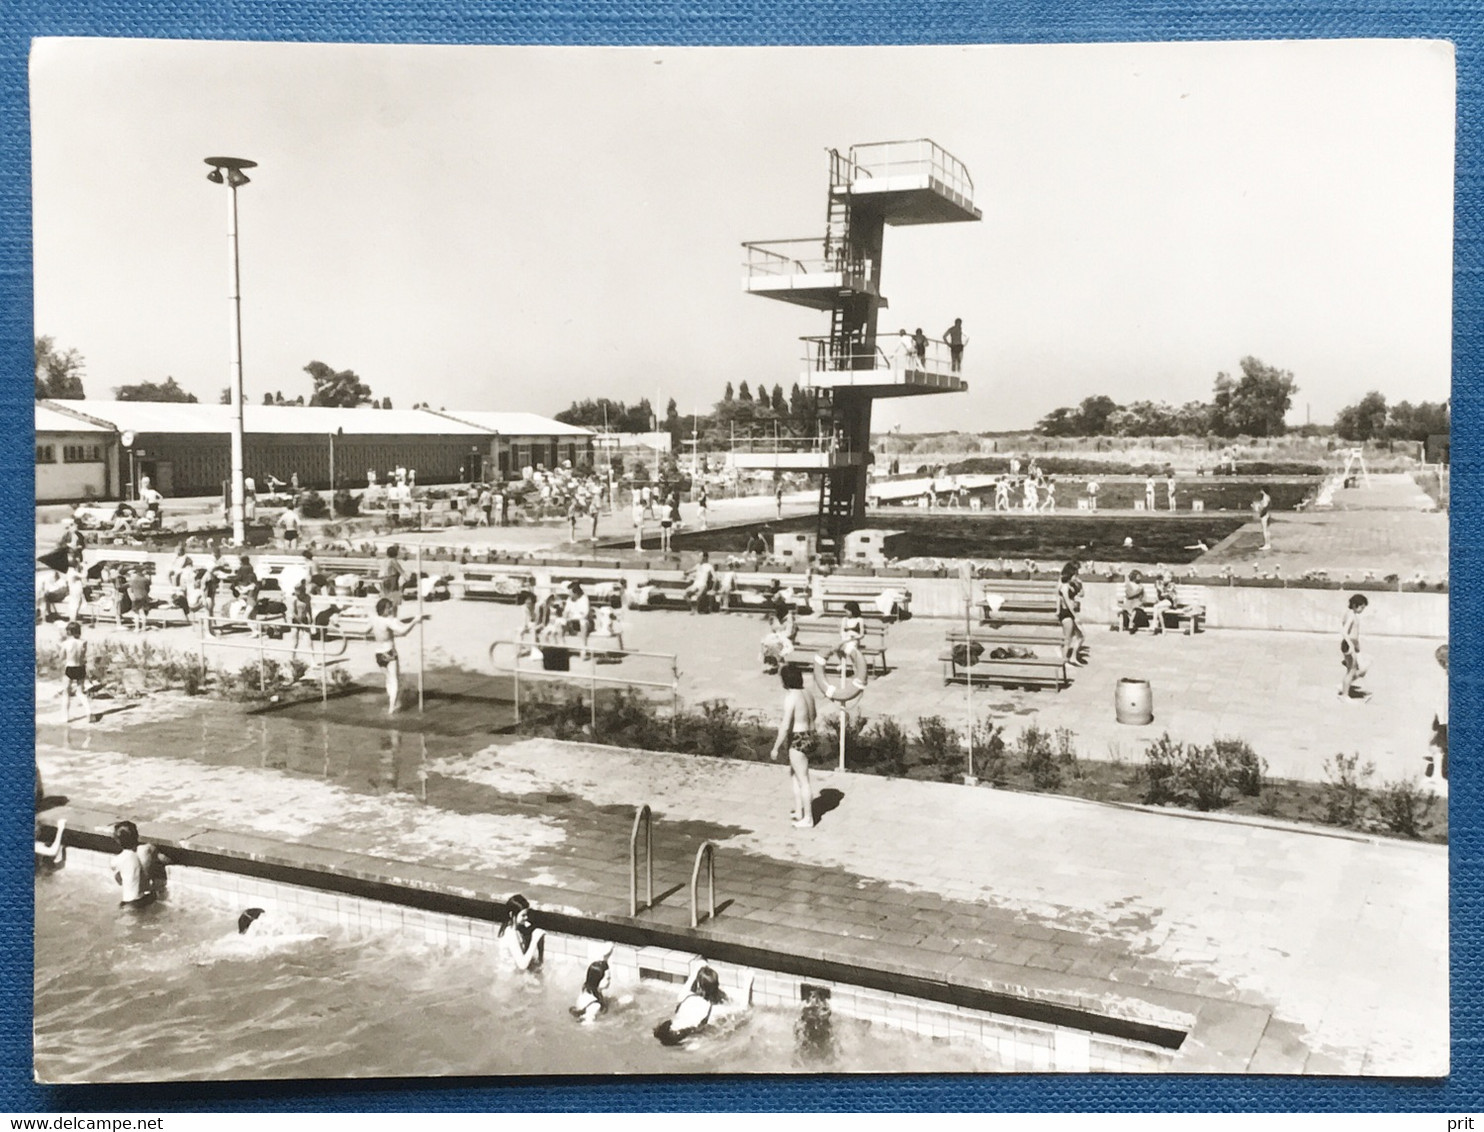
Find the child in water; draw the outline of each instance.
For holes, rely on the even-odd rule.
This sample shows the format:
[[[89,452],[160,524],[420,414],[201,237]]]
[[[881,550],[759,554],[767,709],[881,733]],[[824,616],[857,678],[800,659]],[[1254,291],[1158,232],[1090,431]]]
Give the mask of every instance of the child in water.
[[[508,900],[506,918],[498,933],[498,937],[504,940],[507,953],[518,970],[527,971],[539,970],[544,960],[545,930],[535,927],[530,920],[530,903],[522,894],[515,894]]]
[[[142,908],[152,904],[165,887],[167,860],[152,843],[140,843],[135,823],[125,820],[115,824],[113,832],[119,851],[111,861],[113,876],[122,889],[120,905],[124,907]]]
[[[594,1023],[600,1015],[607,1011],[609,1004],[607,993],[611,985],[611,973],[606,959],[599,959],[589,964],[583,986],[574,1004],[569,1010],[575,1019],[583,1023]]]
[[[751,1004],[751,977],[745,985],[744,1002],[733,1003],[721,988],[718,974],[713,968],[699,960],[694,960],[694,969],[671,1018],[663,1020],[654,1029],[654,1035],[663,1045],[674,1046],[701,1032],[723,1015]]]

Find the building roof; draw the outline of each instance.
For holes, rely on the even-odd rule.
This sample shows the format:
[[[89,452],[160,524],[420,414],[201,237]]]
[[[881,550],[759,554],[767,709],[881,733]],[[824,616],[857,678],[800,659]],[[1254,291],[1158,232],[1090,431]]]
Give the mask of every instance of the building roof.
[[[84,416],[61,412],[42,402],[36,402],[35,407],[35,433],[83,433],[94,432],[111,434],[114,430],[105,423],[88,419]]]
[[[349,409],[314,406],[270,406],[249,404],[244,406],[244,431],[253,434],[327,435],[340,430],[353,435],[425,435],[477,437],[499,432],[504,435],[587,435],[586,431],[528,413],[471,413],[455,415],[421,410],[375,410],[368,408]],[[232,427],[231,406],[193,403],[88,400],[64,403],[51,401],[38,404],[38,415],[45,408],[58,418],[90,419],[121,432],[195,434],[227,433]],[[498,423],[484,424],[485,417]]]
[[[564,423],[532,413],[476,410],[428,410],[438,416],[472,425],[489,432],[497,433],[502,436],[561,436],[586,437],[594,435],[592,430]]]

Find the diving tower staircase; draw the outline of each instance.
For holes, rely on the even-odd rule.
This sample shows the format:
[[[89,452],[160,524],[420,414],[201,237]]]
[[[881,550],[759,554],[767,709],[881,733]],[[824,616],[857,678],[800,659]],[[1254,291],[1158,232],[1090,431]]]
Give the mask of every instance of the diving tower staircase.
[[[966,391],[967,387],[945,341],[930,339],[924,344],[893,335],[878,336],[879,313],[888,304],[880,289],[884,227],[979,221],[982,214],[974,205],[972,180],[963,164],[929,139],[855,145],[844,154],[831,149],[824,237],[745,242],[744,289],[750,293],[830,313],[829,335],[806,337],[801,383],[815,395],[818,417],[815,437],[760,442],[734,456],[735,466],[820,474],[819,541],[820,552],[838,555],[846,533],[864,519],[868,473],[871,411],[873,399]]]

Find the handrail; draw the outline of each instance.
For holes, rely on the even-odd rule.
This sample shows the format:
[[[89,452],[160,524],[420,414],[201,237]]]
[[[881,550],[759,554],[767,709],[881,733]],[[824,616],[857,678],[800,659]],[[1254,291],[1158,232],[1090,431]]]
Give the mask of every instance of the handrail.
[[[630,917],[636,917],[640,909],[638,901],[638,838],[642,822],[645,835],[646,886],[645,908],[653,908],[653,859],[652,812],[649,804],[643,804],[636,812],[630,838]]]
[[[204,667],[206,660],[207,633],[212,625],[220,625],[236,627],[276,625],[282,627],[285,632],[306,631],[309,637],[309,655],[319,668],[322,703],[328,700],[328,670],[330,665],[347,662],[349,640],[344,636],[329,637],[322,626],[297,626],[289,622],[268,622],[200,615],[197,619],[199,629],[199,654]],[[260,682],[268,653],[286,653],[292,657],[299,655],[297,645],[269,644],[265,633],[261,633],[247,640],[226,639],[215,633],[211,634],[211,643],[222,647],[253,650],[259,653]],[[326,647],[330,639],[339,640],[339,651],[329,651]]]
[[[497,674],[511,673],[514,682],[513,701],[516,724],[520,723],[520,684],[522,675],[543,679],[586,683],[589,688],[590,720],[595,738],[597,733],[596,692],[598,685],[665,690],[670,692],[672,704],[672,730],[675,724],[679,706],[679,671],[677,654],[635,650],[605,649],[601,653],[606,657],[636,657],[666,660],[670,663],[671,677],[669,681],[646,680],[598,674],[595,652],[588,673],[521,668],[522,650],[529,648],[558,647],[574,652],[583,651],[580,643],[518,639],[514,640],[497,640],[491,643],[487,651],[491,667]],[[513,647],[517,652],[508,668],[501,668],[494,654],[502,647]]]
[[[699,927],[697,896],[697,887],[701,865],[704,859],[708,867],[708,898],[709,918],[714,920],[716,915],[715,890],[715,856],[716,846],[713,841],[708,840],[703,842],[698,849],[690,880],[690,900],[691,928]]]

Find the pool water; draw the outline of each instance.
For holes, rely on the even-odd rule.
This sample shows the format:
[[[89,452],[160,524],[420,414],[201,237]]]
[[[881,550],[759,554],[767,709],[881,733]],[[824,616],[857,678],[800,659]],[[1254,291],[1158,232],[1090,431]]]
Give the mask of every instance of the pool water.
[[[237,909],[186,887],[143,913],[121,911],[112,879],[75,853],[73,865],[35,877],[35,1071],[43,1083],[212,1079],[523,1074],[877,1072],[986,1072],[1005,1068],[981,1045],[925,1038],[839,1016],[802,1025],[797,1011],[761,1007],[677,1049],[660,1046],[652,1027],[672,1011],[678,988],[664,983],[615,983],[612,994],[633,996],[593,1025],[578,1025],[567,1012],[580,984],[583,964],[555,955],[538,976],[513,972],[487,949],[414,943],[398,934],[362,934],[272,910],[264,923],[274,934],[238,936]]]

